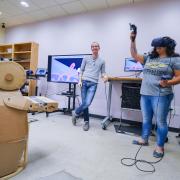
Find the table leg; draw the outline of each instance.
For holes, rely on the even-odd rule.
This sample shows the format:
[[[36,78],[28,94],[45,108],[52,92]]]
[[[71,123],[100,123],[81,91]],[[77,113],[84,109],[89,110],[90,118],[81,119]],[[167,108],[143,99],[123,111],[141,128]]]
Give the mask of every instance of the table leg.
[[[107,116],[103,119],[102,124],[102,129],[105,130],[106,130],[107,126],[111,123],[112,119],[111,115],[110,114],[111,108],[111,104],[112,90],[112,81],[109,81],[109,88],[108,93],[107,108]]]

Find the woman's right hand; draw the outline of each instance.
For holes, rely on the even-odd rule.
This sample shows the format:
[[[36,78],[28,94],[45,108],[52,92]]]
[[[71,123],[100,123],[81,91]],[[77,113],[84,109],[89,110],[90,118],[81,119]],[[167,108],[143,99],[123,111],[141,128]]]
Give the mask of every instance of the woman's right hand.
[[[168,80],[161,80],[159,84],[160,84],[161,87],[166,88],[164,87],[169,87],[170,85],[168,82]]]
[[[134,59],[142,64],[144,64],[144,56],[137,53],[136,45],[135,41],[136,37],[136,33],[132,32],[131,31],[130,37],[131,41],[130,45],[131,43],[130,49],[131,55]]]
[[[136,34],[132,32],[131,32],[130,36],[130,40],[133,42],[134,42],[136,38]]]

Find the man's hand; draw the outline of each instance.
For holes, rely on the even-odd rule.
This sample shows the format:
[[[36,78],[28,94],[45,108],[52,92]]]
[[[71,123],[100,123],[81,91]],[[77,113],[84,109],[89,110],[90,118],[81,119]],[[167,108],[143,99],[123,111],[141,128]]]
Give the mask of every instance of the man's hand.
[[[82,85],[82,83],[81,79],[78,83],[78,85],[81,89]]]
[[[108,80],[108,76],[107,75],[103,75],[102,78],[102,79],[105,84]]]
[[[164,88],[170,86],[168,83],[168,80],[161,80],[160,82],[160,86]]]

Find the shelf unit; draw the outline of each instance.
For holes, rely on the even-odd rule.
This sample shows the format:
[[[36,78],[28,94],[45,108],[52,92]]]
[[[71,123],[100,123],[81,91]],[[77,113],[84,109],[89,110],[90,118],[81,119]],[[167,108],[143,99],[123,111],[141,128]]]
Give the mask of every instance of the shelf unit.
[[[38,52],[39,44],[34,42],[22,42],[24,43],[6,44],[0,44],[0,59],[3,60],[11,60],[21,65],[26,70],[31,70],[35,73],[38,63]],[[29,89],[27,94],[30,96],[31,96],[35,95],[36,85],[36,80],[28,80],[29,87],[27,88]]]
[[[11,44],[3,44],[5,45],[0,45],[0,58],[3,59],[1,58],[6,59],[12,59],[13,53],[13,45]]]

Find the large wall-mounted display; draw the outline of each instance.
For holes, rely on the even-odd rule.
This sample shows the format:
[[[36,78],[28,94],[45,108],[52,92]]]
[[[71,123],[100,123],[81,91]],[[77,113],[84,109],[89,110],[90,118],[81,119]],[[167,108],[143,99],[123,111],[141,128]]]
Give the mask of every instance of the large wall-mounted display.
[[[83,58],[84,58],[91,55],[89,54],[77,54],[73,55],[49,55],[48,58],[48,80],[49,82],[64,83],[78,83],[79,79],[80,68]]]

